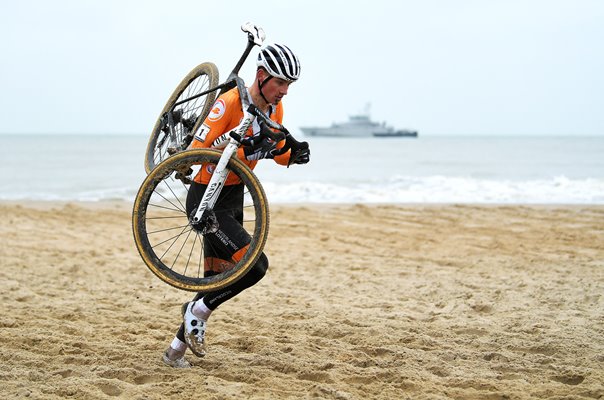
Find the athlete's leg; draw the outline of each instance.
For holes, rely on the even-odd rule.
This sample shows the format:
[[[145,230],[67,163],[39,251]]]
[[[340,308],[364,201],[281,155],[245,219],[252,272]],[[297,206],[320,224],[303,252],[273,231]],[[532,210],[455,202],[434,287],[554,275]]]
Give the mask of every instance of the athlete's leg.
[[[243,217],[243,184],[224,187],[216,204],[215,213],[218,223],[218,232],[204,236],[204,247],[206,254],[206,258],[216,258],[234,263],[238,260],[239,254],[246,249],[251,240],[249,233],[242,227]],[[263,252],[259,259],[251,269],[236,283],[224,289],[205,295],[204,302],[209,309],[213,310],[225,301],[260,281],[265,274],[269,264],[266,256]],[[197,206],[207,186],[194,183],[191,187],[187,199],[187,212],[192,212]],[[224,271],[214,268],[206,269],[206,274],[220,273]],[[199,293],[193,300],[199,300]]]
[[[184,324],[181,323],[174,338],[165,353],[165,354],[169,361],[175,361],[180,359],[184,359],[184,355],[187,349],[187,347],[184,336]],[[206,185],[202,185],[194,182],[190,187],[186,201],[186,207],[187,215],[190,215],[200,202],[206,187]],[[218,273],[213,271],[213,261],[207,262],[208,257],[210,260],[218,259],[219,256],[216,251],[207,238],[203,238],[205,258],[204,263],[204,278]],[[199,293],[194,297],[193,301],[199,300],[202,296],[202,293]],[[175,366],[165,361],[168,365]],[[206,316],[205,320],[210,316]]]
[[[263,278],[268,268],[268,259],[263,252],[256,264],[239,280],[232,285],[218,291],[206,294],[198,293],[193,299],[196,303],[194,310],[194,314],[203,320],[207,321],[213,311],[221,304],[236,296],[244,290],[254,285]],[[176,338],[181,343],[172,343],[171,347],[175,350],[180,350],[177,355],[181,356],[186,352],[185,332],[184,325],[182,322],[176,334]],[[200,303],[196,301],[203,299]]]
[[[264,277],[269,265],[268,259],[263,252],[259,259],[249,271],[239,280],[233,284],[225,288],[205,294],[199,293],[194,297],[193,301],[202,300],[204,306],[200,305],[194,309],[194,313],[200,318],[207,321],[211,312],[216,309],[219,305],[232,298],[246,289],[254,285]],[[248,244],[250,240],[249,236],[237,221],[231,215],[219,215],[217,212],[217,217],[219,224],[219,230],[214,235],[207,235],[207,238],[215,252],[221,255],[228,251],[232,254],[244,247]],[[184,343],[184,326],[181,324],[176,336],[180,340]],[[207,271],[208,276],[217,273],[212,271]],[[199,314],[195,312],[199,310]]]
[[[243,215],[241,207],[243,195],[243,187],[230,188],[226,187],[221,196],[228,195],[228,200],[221,203],[228,205],[216,210],[219,229],[215,234],[207,235],[204,239],[206,256],[224,260],[230,260],[232,256],[249,244],[251,239],[248,233],[243,229],[242,224]],[[263,252],[259,259],[251,269],[238,281],[226,288],[206,294],[199,293],[193,298],[194,304],[192,310],[193,314],[205,323],[213,310],[223,303],[260,281],[264,276],[268,268],[268,259]],[[186,351],[184,324],[181,324],[167,353],[171,357],[182,357]],[[196,207],[206,186],[193,184],[187,199],[187,207],[189,214]],[[210,276],[220,272],[211,267],[206,269],[204,276]]]

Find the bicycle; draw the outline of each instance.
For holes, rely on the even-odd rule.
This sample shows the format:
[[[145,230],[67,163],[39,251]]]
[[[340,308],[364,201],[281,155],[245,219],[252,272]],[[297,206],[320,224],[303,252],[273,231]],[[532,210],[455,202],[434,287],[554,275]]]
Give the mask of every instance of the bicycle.
[[[291,151],[290,166],[308,147],[308,143],[297,141],[284,126],[276,123],[268,118],[251,103],[243,80],[238,76],[238,72],[254,45],[260,45],[264,38],[262,29],[247,23],[241,29],[248,33],[248,44],[244,53],[226,82],[180,101],[181,105],[218,90],[227,90],[232,87],[238,88],[244,116],[239,125],[230,132],[228,144],[222,151],[210,149],[183,149],[170,154],[151,169],[140,187],[134,203],[132,220],[134,237],[137,248],[147,267],[164,282],[180,289],[199,292],[209,292],[223,288],[237,281],[252,267],[261,255],[268,235],[269,221],[268,205],[264,191],[258,179],[249,167],[234,155],[243,143],[248,129],[257,117],[261,122],[260,137],[268,137],[275,141],[285,140],[284,146],[275,155]],[[249,244],[229,260],[224,271],[214,276],[204,277],[206,245],[204,237],[218,233],[218,224],[214,210],[219,208],[233,186],[224,185],[228,175],[233,173],[243,184],[243,218],[241,222],[250,239]],[[191,184],[201,169],[210,166],[215,169],[198,206],[191,213],[187,213],[186,202]],[[189,132],[180,139],[188,140]],[[168,130],[168,135],[176,131]]]

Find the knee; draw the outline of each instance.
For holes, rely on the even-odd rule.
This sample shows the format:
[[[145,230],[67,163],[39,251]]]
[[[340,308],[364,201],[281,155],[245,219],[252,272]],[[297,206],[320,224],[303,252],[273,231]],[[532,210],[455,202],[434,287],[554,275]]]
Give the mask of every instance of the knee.
[[[264,277],[269,266],[269,260],[263,252],[260,257],[256,263],[248,273],[252,279],[256,282],[260,281]]]

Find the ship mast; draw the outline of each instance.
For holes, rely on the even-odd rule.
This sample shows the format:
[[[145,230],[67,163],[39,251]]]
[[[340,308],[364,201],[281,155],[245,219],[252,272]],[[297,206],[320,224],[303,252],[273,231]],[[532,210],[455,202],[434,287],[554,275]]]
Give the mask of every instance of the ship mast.
[[[369,118],[370,116],[370,112],[371,104],[369,101],[365,106],[363,115],[367,116]]]

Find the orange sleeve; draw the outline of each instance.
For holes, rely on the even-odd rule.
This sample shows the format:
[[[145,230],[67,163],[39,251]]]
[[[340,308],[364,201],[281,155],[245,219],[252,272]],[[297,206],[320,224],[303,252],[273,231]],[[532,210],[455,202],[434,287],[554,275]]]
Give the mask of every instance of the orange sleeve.
[[[241,106],[237,89],[235,88],[225,93],[218,98],[212,107],[206,119],[196,133],[191,148],[209,148],[216,144],[215,142],[224,134],[228,132],[236,126],[242,115]]]
[[[217,99],[205,120],[194,136],[191,148],[216,148],[220,150],[228,144],[229,138],[228,133],[238,125],[243,115],[238,92],[236,87],[223,94]],[[205,163],[195,178],[196,182],[208,184],[214,169],[206,165]],[[231,174],[227,178],[225,185],[237,184],[239,181],[235,175]],[[250,162],[246,162],[251,169],[253,167]]]

